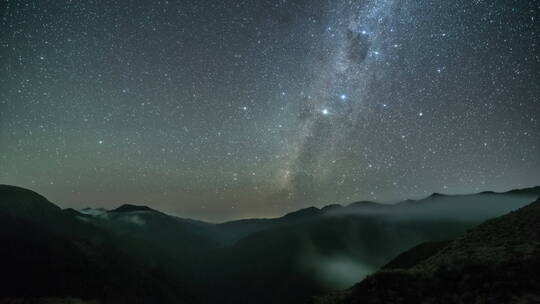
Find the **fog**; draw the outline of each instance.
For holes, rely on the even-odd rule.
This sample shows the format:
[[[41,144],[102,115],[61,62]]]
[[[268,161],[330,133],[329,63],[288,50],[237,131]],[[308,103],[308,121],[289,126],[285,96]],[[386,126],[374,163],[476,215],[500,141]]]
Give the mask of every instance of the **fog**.
[[[307,270],[312,271],[319,282],[328,289],[342,289],[351,286],[377,270],[400,253],[423,242],[452,239],[461,235],[468,229],[484,221],[513,211],[534,201],[539,196],[532,194],[507,194],[481,193],[483,194],[456,196],[433,195],[423,200],[407,201],[393,205],[356,204],[348,207],[333,208],[326,213],[327,226],[336,228],[332,240],[322,239],[320,235],[314,233],[305,235],[303,253],[300,264]],[[329,246],[335,250],[328,253]],[[317,223],[323,227],[325,224]],[[340,223],[341,227],[334,223]]]
[[[313,269],[317,279],[325,286],[331,289],[341,289],[346,288],[364,279],[368,275],[376,271],[377,267],[368,263],[362,263],[361,261],[350,256],[338,256],[327,257],[323,256],[314,256],[306,259],[306,267]]]

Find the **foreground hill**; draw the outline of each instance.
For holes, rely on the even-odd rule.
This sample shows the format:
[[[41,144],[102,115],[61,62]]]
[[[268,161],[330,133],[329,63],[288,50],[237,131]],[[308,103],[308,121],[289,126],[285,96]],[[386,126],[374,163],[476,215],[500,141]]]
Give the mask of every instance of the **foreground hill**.
[[[399,256],[382,270],[367,278],[347,291],[316,299],[314,303],[536,303],[540,302],[540,227],[540,198],[529,205],[503,216],[487,221],[451,242],[418,246]],[[426,258],[425,253],[430,251],[431,255]]]

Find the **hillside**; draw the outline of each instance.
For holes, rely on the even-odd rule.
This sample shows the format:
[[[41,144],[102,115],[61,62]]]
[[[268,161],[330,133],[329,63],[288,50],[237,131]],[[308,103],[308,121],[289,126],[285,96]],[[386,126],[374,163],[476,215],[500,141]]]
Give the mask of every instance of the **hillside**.
[[[417,246],[408,252],[404,253],[388,264],[386,268],[370,276],[350,289],[346,291],[315,299],[313,303],[526,303],[537,303],[540,299],[540,275],[537,270],[540,269],[540,209],[540,198],[533,203],[501,217],[489,220],[442,247],[433,246],[433,254],[426,258],[420,257],[422,251]],[[418,255],[417,263],[411,266],[408,256]]]
[[[420,200],[388,205],[371,202],[357,202],[347,206],[333,205],[321,208],[309,207],[274,219],[250,219],[214,224],[171,216],[143,205],[125,204],[115,209],[61,209],[42,196],[29,190],[11,186],[0,186],[0,222],[2,226],[1,242],[10,245],[0,254],[1,266],[12,280],[0,290],[0,298],[43,297],[70,297],[86,300],[116,300],[170,303],[252,303],[255,298],[258,303],[296,303],[306,301],[310,296],[348,287],[380,268],[412,267],[439,250],[441,241],[455,238],[484,220],[517,209],[538,196],[538,191],[529,189],[503,193],[486,193],[460,196],[436,195]],[[426,241],[431,242],[420,246],[390,261],[404,251]],[[132,288],[140,291],[133,295]]]
[[[34,192],[16,187],[0,185],[0,243],[3,244],[0,253],[0,266],[4,280],[0,287],[0,298],[2,303],[20,303],[22,299],[35,298],[37,303],[46,298],[54,298],[58,300],[72,297],[85,300],[98,300],[103,303],[146,303],[150,302],[171,303],[190,298],[180,281],[165,271],[152,268],[137,261],[134,257],[116,247],[118,240],[104,231],[73,218],[72,214],[64,212],[46,199]]]
[[[372,202],[358,202],[344,207],[336,206],[320,209],[312,208],[278,219],[246,221],[251,224],[259,224],[258,229],[238,240],[233,246],[224,248],[210,254],[205,260],[205,267],[222,269],[217,277],[205,273],[204,280],[214,282],[216,292],[209,294],[210,300],[233,303],[239,299],[249,300],[255,298],[261,303],[295,303],[305,301],[309,295],[323,294],[332,290],[347,288],[386,264],[403,251],[426,241],[438,242],[458,237],[469,229],[487,219],[498,216],[523,206],[539,196],[538,187],[506,193],[486,193],[471,195],[432,195],[424,199],[391,205],[385,205]],[[424,248],[424,256],[432,252]],[[286,222],[285,218],[300,219]]]

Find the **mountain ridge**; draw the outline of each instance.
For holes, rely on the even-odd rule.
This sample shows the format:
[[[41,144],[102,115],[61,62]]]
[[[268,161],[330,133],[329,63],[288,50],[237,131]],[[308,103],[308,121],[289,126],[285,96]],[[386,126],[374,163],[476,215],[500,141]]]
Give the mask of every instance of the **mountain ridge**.
[[[110,212],[130,212],[141,211],[158,212],[162,213],[145,205],[126,204],[122,204],[122,205],[114,209],[107,211]]]
[[[521,193],[536,194],[540,196],[540,186],[531,186],[533,187],[528,187],[513,189],[506,191],[496,192],[498,191],[484,191],[472,193],[458,194],[447,194],[435,192],[423,198],[417,199],[407,199],[395,202],[396,203],[385,203],[370,201],[359,201],[350,203],[345,205],[337,204],[331,204],[320,207],[312,206],[305,207],[285,214],[280,216],[267,218],[260,218],[256,217],[252,218],[246,218],[221,222],[218,225],[243,221],[258,221],[275,220],[288,217],[290,218],[298,216],[314,215],[319,213],[332,212],[340,209],[355,208],[362,208],[374,210],[381,210],[387,208],[396,207],[402,204],[421,202],[434,198],[471,196],[483,194],[502,194]],[[215,224],[213,223],[202,220],[187,218],[185,218],[205,223],[212,224]],[[146,206],[138,206],[141,207],[145,207],[151,210],[161,212]]]
[[[346,303],[511,303],[535,303],[540,300],[540,274],[536,271],[540,266],[540,197],[531,203],[507,214],[486,221],[454,240],[436,244],[424,251],[419,247],[426,247],[426,243],[414,247],[395,258],[379,271],[347,290],[312,299],[312,303],[331,303],[335,304]]]
[[[402,252],[423,242],[453,239],[482,221],[520,207],[539,196],[530,190],[508,194],[483,194],[468,196],[444,196],[432,198],[420,203],[394,207],[371,202],[360,202],[352,207],[333,205],[327,208],[308,207],[278,218],[268,219],[251,219],[215,224],[180,218],[156,211],[148,211],[147,206],[128,205],[119,212],[96,212],[91,216],[68,208],[63,210],[32,191],[17,197],[0,189],[0,218],[10,210],[17,210],[19,198],[32,197],[45,201],[33,203],[32,199],[23,205],[43,207],[50,212],[11,213],[15,222],[6,220],[6,237],[12,242],[20,243],[17,248],[36,248],[30,252],[41,252],[61,269],[68,269],[57,257],[73,257],[76,266],[101,259],[99,252],[107,252],[107,260],[98,267],[112,267],[108,261],[115,261],[152,274],[145,278],[120,268],[118,272],[144,282],[145,288],[157,283],[155,279],[162,273],[178,286],[180,293],[174,292],[170,301],[157,301],[161,303],[185,302],[189,299],[197,299],[196,303],[226,303],[253,302],[256,298],[258,303],[296,303],[305,301],[309,296],[324,294],[331,290],[346,288],[385,265]],[[57,253],[45,250],[37,231],[45,232],[43,239],[50,240]],[[40,226],[31,231],[15,228],[25,224],[17,224],[19,219]],[[413,264],[425,256],[416,253],[412,258],[403,259],[398,265]],[[21,267],[22,261],[11,256],[0,260]],[[74,296],[85,295],[84,300],[93,294],[77,291]],[[146,289],[145,294],[151,299],[156,295]],[[39,266],[42,260],[33,258],[33,265]],[[70,281],[62,284],[77,284],[72,276]],[[111,295],[96,293],[98,299]],[[100,272],[91,274],[100,277],[108,272]],[[119,288],[118,294],[123,294],[127,290]],[[16,188],[19,194],[26,189]],[[466,213],[468,217],[462,218],[461,213]],[[22,235],[21,241],[15,241]]]
[[[183,219],[195,221],[210,224],[215,224],[219,225],[234,222],[249,220],[273,220],[285,217],[289,215],[294,214],[302,210],[306,210],[317,209],[324,212],[337,209],[362,206],[387,207],[397,206],[403,204],[425,201],[427,199],[432,198],[449,197],[470,196],[484,194],[508,194],[519,193],[540,195],[540,186],[532,186],[530,187],[518,188],[500,192],[492,191],[485,191],[463,194],[446,194],[435,192],[423,198],[417,199],[407,199],[395,202],[396,203],[385,203],[369,201],[358,201],[343,205],[337,204],[332,204],[321,206],[323,207],[310,206],[287,213],[277,217],[261,218],[256,217],[231,220],[215,223],[197,219],[191,218],[177,217]],[[153,211],[163,213],[172,216],[178,217],[177,216],[168,214],[145,205],[127,204],[123,204],[114,209],[110,210],[102,208],[95,208],[87,207],[76,211],[80,212],[86,209],[90,209],[108,211],[126,212],[135,211]],[[17,186],[4,184],[0,184],[0,187],[12,187],[30,191],[42,197],[44,197],[32,190]],[[69,206],[64,209],[70,208]]]

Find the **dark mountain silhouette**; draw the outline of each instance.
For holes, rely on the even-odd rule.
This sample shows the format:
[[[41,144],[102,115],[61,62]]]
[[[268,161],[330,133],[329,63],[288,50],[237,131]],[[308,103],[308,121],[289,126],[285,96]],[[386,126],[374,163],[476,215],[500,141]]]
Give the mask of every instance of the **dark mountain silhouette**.
[[[313,300],[314,303],[536,303],[540,301],[540,227],[540,198],[533,203],[501,217],[489,220],[451,242],[435,243],[424,243],[402,254],[386,265],[384,269],[370,276],[349,290]]]
[[[79,211],[79,212],[87,215],[98,215],[107,212],[108,210],[104,208],[94,208],[86,207],[88,208],[84,208],[80,210]]]
[[[307,207],[309,208],[300,209],[300,210],[289,213],[282,217],[283,220],[294,219],[304,219],[316,216],[321,214],[321,210],[319,208],[313,207]]]
[[[62,217],[60,208],[50,202],[44,197],[33,191],[14,186],[0,185],[0,193],[2,193],[2,198],[0,201],[0,209],[4,215],[8,215],[24,219],[30,219],[37,222],[45,223],[50,222],[60,217]]]
[[[145,206],[129,205],[125,204],[115,209],[86,219],[84,220],[93,226],[106,231],[117,239],[116,246],[124,252],[129,253],[144,263],[162,269],[166,269],[179,276],[187,278],[192,276],[193,271],[192,266],[201,258],[204,253],[222,246],[222,241],[211,229],[194,221],[189,221],[170,216]]]
[[[368,201],[358,201],[360,202],[355,202],[348,205],[347,208],[361,208],[359,209],[367,208],[371,208],[375,209],[388,207],[391,205],[384,205],[379,203]]]
[[[72,217],[90,217],[90,215],[85,214],[79,211],[72,208],[65,208],[67,209],[63,209],[63,212],[67,214]]]
[[[443,241],[432,241],[424,242],[400,254],[385,265],[380,269],[408,269],[414,266],[420,262],[430,257],[438,252],[448,245],[452,240],[445,240]]]
[[[338,204],[332,204],[322,207],[321,210],[323,212],[331,212],[343,208],[343,206]]]
[[[221,236],[228,245],[232,245],[237,241],[251,234],[268,229],[276,225],[276,219],[244,219],[242,220],[237,220],[223,223],[216,225],[216,229]]]
[[[524,195],[538,195],[536,194],[540,193],[540,186],[535,186],[537,187],[531,187],[527,188],[517,189],[511,190],[505,193],[511,194]]]
[[[211,269],[221,268],[219,275],[214,278],[210,275],[205,275],[205,280],[213,280],[216,293],[208,294],[210,302],[217,301],[219,296],[221,303],[233,303],[239,301],[238,295],[243,295],[240,302],[255,298],[260,303],[293,303],[305,300],[308,295],[346,286],[374,271],[400,252],[422,241],[443,239],[454,237],[474,224],[455,221],[424,221],[420,223],[403,221],[393,222],[380,217],[353,215],[338,216],[323,216],[304,221],[277,226],[246,236],[233,245],[214,252],[205,259],[205,265]]]
[[[386,205],[369,202],[362,202],[341,208],[332,208],[325,212],[317,209],[304,209],[299,214],[305,214],[300,221],[286,221],[297,217],[291,216],[268,220],[246,221],[252,224],[258,224],[258,229],[240,239],[232,246],[223,248],[211,254],[204,260],[209,269],[221,268],[219,276],[205,275],[204,280],[213,282],[215,292],[210,294],[208,302],[217,301],[227,304],[257,298],[258,303],[294,303],[305,300],[308,294],[316,294],[334,289],[347,287],[386,264],[401,252],[425,241],[441,241],[456,237],[486,219],[521,207],[540,195],[535,192],[524,195],[505,194],[452,196],[438,195],[406,204]]]
[[[266,230],[286,224],[290,224],[309,220],[322,215],[327,212],[337,209],[338,205],[329,205],[321,209],[314,207],[309,207],[285,214],[284,216],[278,218],[266,219],[246,219],[227,222],[220,224],[216,226],[218,232],[227,244],[231,245],[242,238],[255,233]]]
[[[62,210],[37,193],[13,186],[0,186],[0,221],[2,225],[1,240],[3,244],[14,244],[0,254],[1,266],[14,280],[0,288],[0,298],[16,299],[34,297],[72,298],[105,302],[164,303],[293,303],[306,301],[310,296],[348,287],[380,268],[412,267],[439,249],[439,241],[455,238],[484,220],[500,215],[523,206],[540,195],[539,187],[499,194],[493,193],[459,196],[441,195],[394,205],[387,205],[370,202],[358,202],[347,206],[333,205],[321,208],[306,208],[274,219],[250,219],[214,224],[171,216],[145,206],[124,205],[112,210],[86,208],[79,211],[71,209]],[[425,241],[434,242],[415,247],[412,254],[400,253]]]
[[[115,209],[108,212],[127,212],[142,211],[146,211],[159,212],[146,206],[140,205],[126,204],[124,204]]]
[[[36,298],[39,304],[39,299],[48,298],[60,299],[70,297],[89,300],[97,299],[105,303],[130,303],[171,302],[190,298],[182,289],[183,284],[173,276],[162,270],[154,269],[139,263],[129,255],[115,248],[116,240],[106,233],[72,217],[73,212],[64,212],[46,199],[32,191],[16,187],[0,185],[0,241],[3,245],[0,251],[0,269],[2,269],[3,282],[0,286],[0,298],[4,302],[18,303],[23,299]]]

